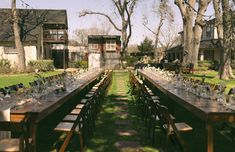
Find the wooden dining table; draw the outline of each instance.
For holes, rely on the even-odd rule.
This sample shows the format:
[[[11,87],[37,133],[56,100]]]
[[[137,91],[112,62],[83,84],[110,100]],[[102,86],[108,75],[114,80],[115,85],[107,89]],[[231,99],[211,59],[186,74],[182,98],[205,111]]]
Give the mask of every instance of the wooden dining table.
[[[173,101],[176,102],[183,107],[198,117],[205,122],[206,126],[207,146],[207,152],[214,152],[213,147],[214,141],[213,134],[214,124],[217,124],[223,122],[235,122],[235,109],[230,109],[225,107],[219,103],[217,101],[200,97],[199,97],[194,94],[183,89],[174,87],[174,85],[160,77],[155,76],[153,73],[140,69],[139,71],[138,69],[138,74],[149,82],[163,93],[169,98]]]
[[[96,80],[100,77],[103,72],[104,71],[98,71],[86,76],[82,78],[81,79],[77,86],[71,89],[71,88],[64,92],[57,94],[49,96],[46,98],[40,99],[39,102],[29,103],[19,106],[15,106],[11,109],[10,113],[11,121],[21,121],[25,116],[29,117],[30,135],[32,139],[32,151],[38,151],[37,141],[38,127],[39,122],[49,116],[59,108],[61,107],[68,102],[73,97],[86,88]]]

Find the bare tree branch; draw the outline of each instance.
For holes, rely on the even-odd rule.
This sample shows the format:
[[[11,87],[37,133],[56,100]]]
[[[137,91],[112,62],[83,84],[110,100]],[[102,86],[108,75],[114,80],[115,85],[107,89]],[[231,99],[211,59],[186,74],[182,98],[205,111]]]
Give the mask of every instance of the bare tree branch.
[[[185,18],[186,10],[186,6],[184,4],[183,0],[175,0],[175,3],[180,9],[181,14],[183,18]]]
[[[145,24],[147,23],[143,23],[143,27],[144,25],[152,34],[156,35],[156,33],[150,28]]]
[[[106,14],[100,12],[86,11],[82,11],[81,13],[80,11],[79,17],[82,17],[88,15],[100,15],[106,17],[109,21],[114,27],[116,30],[121,32],[122,30],[119,28],[117,26],[110,17]]]
[[[112,0],[118,10],[120,16],[123,12],[123,8],[121,2],[121,0],[116,1],[118,0]]]
[[[130,36],[131,38],[132,33],[131,20],[130,21],[131,16],[128,10],[127,11],[127,7],[125,7],[125,10],[127,14],[127,20],[129,28],[129,33],[126,40],[125,45],[126,48],[129,42]],[[132,11],[133,13],[133,10]]]

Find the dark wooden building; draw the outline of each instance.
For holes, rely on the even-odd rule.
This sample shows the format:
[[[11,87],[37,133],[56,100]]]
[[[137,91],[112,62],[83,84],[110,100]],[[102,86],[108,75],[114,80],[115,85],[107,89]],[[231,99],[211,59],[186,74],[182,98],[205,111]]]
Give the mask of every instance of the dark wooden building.
[[[54,61],[55,67],[60,68],[67,67],[68,63],[68,36],[67,32],[68,28],[67,18],[67,14],[66,10],[58,10],[36,9],[18,9],[19,19],[20,32],[20,36],[24,46],[26,56],[25,57],[27,63],[29,60],[46,59],[51,59]],[[11,9],[0,9],[0,24],[1,22],[0,31],[0,54],[2,54],[0,58],[6,58],[10,60],[14,64],[17,59],[17,52],[15,48],[12,16]]]
[[[107,69],[113,69],[118,68],[118,67],[120,60],[120,55],[121,45],[120,36],[118,35],[90,35],[88,36],[89,54],[89,67],[100,67],[100,68],[104,67]]]

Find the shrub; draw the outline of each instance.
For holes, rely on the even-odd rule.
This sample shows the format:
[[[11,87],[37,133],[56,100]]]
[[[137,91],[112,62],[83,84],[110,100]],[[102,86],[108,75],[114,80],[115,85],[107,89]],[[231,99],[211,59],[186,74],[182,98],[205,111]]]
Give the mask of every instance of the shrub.
[[[204,67],[208,67],[209,68],[211,66],[212,62],[211,60],[205,60],[203,61],[198,61],[198,66]]]
[[[68,66],[71,68],[74,68],[75,66],[75,62],[68,62]]]
[[[203,71],[207,71],[208,69],[208,67],[206,66],[199,66],[195,67],[196,70]]]
[[[36,69],[37,69],[42,72],[51,71],[53,71],[55,67],[54,68],[53,60],[32,60],[28,62],[29,69],[35,70]]]
[[[0,59],[0,73],[7,73],[11,72],[11,64],[9,60],[7,59]]]
[[[80,61],[76,61],[74,64],[75,67],[78,68],[88,68],[88,62],[84,60]]]
[[[220,65],[218,61],[217,60],[211,61],[213,60],[206,60],[202,61],[198,61],[198,66],[200,67],[198,68],[203,67],[203,69],[209,70],[207,69],[218,70],[219,69],[219,65]]]
[[[215,60],[216,61],[212,61],[212,63],[210,67],[209,66],[210,69],[218,71],[219,69],[220,64],[219,61]]]
[[[133,57],[129,56],[130,57],[126,57],[125,60],[127,62],[127,66],[134,66],[134,65],[138,60],[138,58],[137,57]]]

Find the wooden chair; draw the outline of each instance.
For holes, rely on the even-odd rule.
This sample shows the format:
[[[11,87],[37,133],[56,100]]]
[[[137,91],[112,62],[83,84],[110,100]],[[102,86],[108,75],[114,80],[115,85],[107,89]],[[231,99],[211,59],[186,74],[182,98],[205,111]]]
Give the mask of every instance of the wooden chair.
[[[189,151],[186,143],[184,139],[182,138],[181,133],[183,132],[187,132],[192,131],[192,127],[187,124],[183,122],[181,122],[175,123],[171,117],[169,112],[168,111],[167,107],[163,106],[160,105],[159,108],[161,114],[161,118],[160,119],[162,128],[166,135],[166,143],[165,147],[167,152],[168,150],[169,145],[168,145],[170,140],[173,141],[175,141],[179,147],[179,148],[185,152]]]
[[[3,152],[30,152],[30,148],[31,148],[30,144],[30,140],[28,135],[29,133],[29,131],[27,127],[27,120],[26,118],[20,122],[2,121],[0,121],[0,131],[11,131],[11,133],[18,133],[20,137],[16,138],[4,139],[0,139],[0,151]]]
[[[74,134],[76,134],[79,136],[80,146],[80,151],[83,152],[84,150],[84,144],[85,138],[83,134],[83,130],[85,126],[84,124],[85,120],[85,116],[86,110],[85,105],[82,109],[78,110],[74,110],[62,120],[63,121],[59,123],[54,130],[58,132],[64,132],[66,133],[66,137],[62,145],[59,150],[59,152],[64,152],[66,149],[68,145]]]

